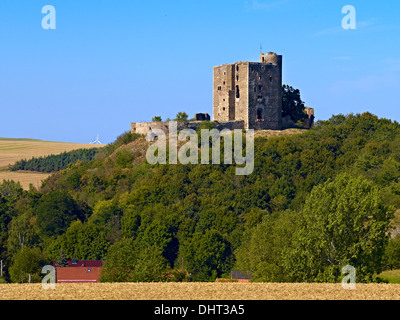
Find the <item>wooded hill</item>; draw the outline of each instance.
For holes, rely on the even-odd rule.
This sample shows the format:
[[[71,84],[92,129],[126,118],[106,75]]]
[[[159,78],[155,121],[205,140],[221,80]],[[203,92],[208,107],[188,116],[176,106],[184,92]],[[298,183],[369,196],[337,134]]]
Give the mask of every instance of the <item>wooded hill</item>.
[[[307,281],[330,282],[340,281],[342,266],[353,265],[357,272],[357,281],[380,281],[376,276],[383,268],[400,267],[399,248],[397,236],[389,241],[391,232],[397,227],[395,212],[400,206],[400,124],[366,113],[333,116],[328,121],[319,121],[307,133],[288,136],[255,139],[255,164],[253,174],[246,176],[235,176],[235,165],[148,165],[144,156],[149,143],[142,137],[126,133],[93,161],[80,162],[54,174],[45,182],[41,190],[24,191],[16,184],[7,181],[0,185],[0,253],[5,265],[5,277],[8,282],[26,280],[28,273],[35,274],[38,282],[40,278],[40,265],[59,258],[62,253],[69,258],[86,259],[106,259],[101,281],[186,281],[189,277],[181,269],[187,270],[194,281],[213,281],[218,277],[228,276],[231,270],[251,271],[256,281]]]

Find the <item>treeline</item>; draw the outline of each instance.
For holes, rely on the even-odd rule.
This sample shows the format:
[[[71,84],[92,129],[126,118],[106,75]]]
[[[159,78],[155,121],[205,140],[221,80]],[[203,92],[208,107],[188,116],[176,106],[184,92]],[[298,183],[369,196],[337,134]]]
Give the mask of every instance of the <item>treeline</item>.
[[[349,264],[356,269],[356,281],[361,282],[381,281],[378,276],[383,269],[400,267],[400,238],[395,232],[400,205],[400,124],[366,113],[333,116],[329,120],[317,122],[314,128],[303,134],[288,136],[255,139],[255,161],[253,174],[246,176],[235,176],[235,165],[182,165],[149,165],[146,161],[127,164],[118,157],[118,151],[138,158],[139,146],[145,153],[146,139],[126,133],[118,138],[109,156],[69,167],[46,180],[41,190],[23,191],[19,185],[11,182],[0,183],[0,257],[3,261],[5,281],[19,282],[28,280],[28,274],[39,282],[41,266],[64,255],[71,259],[106,259],[100,281],[185,281],[188,273],[192,281],[213,281],[218,277],[228,277],[231,270],[250,271],[255,281],[298,282],[339,282],[342,277],[341,268]],[[136,148],[126,147],[130,142],[137,139]]]
[[[37,158],[33,157],[29,160],[23,159],[18,161],[10,167],[11,171],[23,170],[40,172],[49,173],[59,171],[67,168],[69,164],[75,163],[78,161],[87,162],[91,161],[95,159],[96,155],[102,152],[101,148],[93,148],[89,149],[82,149],[74,150],[55,155],[51,155]]]

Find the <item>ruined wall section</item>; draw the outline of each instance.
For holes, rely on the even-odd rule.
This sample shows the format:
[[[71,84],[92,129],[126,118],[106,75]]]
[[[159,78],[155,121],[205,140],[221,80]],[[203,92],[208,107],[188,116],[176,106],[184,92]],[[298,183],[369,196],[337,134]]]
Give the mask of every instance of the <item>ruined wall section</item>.
[[[311,128],[314,124],[315,115],[314,108],[306,107],[305,107],[304,111],[307,115],[307,117],[305,121],[304,122],[304,127],[307,128]]]
[[[135,133],[145,135],[150,131],[153,129],[160,129],[164,131],[164,132],[168,132],[169,130],[169,122],[134,122],[132,123],[131,124],[131,133]],[[183,122],[178,122],[178,127],[179,127],[183,126]]]
[[[167,134],[169,133],[169,129],[170,123],[168,122],[131,122],[131,128],[130,132],[145,135],[153,129],[161,129]],[[239,128],[240,130],[244,129],[244,121],[230,121],[226,122],[220,121],[212,121],[213,127],[221,131],[224,129],[234,130]],[[186,122],[177,122],[177,130],[179,131],[187,128],[195,130],[201,125],[202,121],[190,121]]]

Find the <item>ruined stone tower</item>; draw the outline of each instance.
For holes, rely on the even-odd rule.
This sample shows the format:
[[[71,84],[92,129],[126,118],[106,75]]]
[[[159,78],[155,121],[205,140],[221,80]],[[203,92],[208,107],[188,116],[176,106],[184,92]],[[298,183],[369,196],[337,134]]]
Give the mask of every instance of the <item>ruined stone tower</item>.
[[[213,68],[213,120],[220,121],[234,121],[243,120],[245,129],[265,130],[268,129],[282,130],[282,56],[275,53],[270,52],[266,54],[260,53],[260,62],[239,62],[217,66]]]

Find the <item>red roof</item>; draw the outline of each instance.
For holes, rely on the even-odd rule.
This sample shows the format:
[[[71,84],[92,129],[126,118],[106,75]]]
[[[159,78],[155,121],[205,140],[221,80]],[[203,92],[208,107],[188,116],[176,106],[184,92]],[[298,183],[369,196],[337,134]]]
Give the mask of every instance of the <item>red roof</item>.
[[[94,283],[99,282],[99,275],[100,277],[102,267],[81,267],[77,268],[63,267],[56,267],[56,273],[57,283]]]
[[[68,267],[101,267],[103,263],[103,261],[101,260],[77,260],[73,259],[68,261]],[[55,261],[53,261],[53,266],[57,266],[57,262]]]

